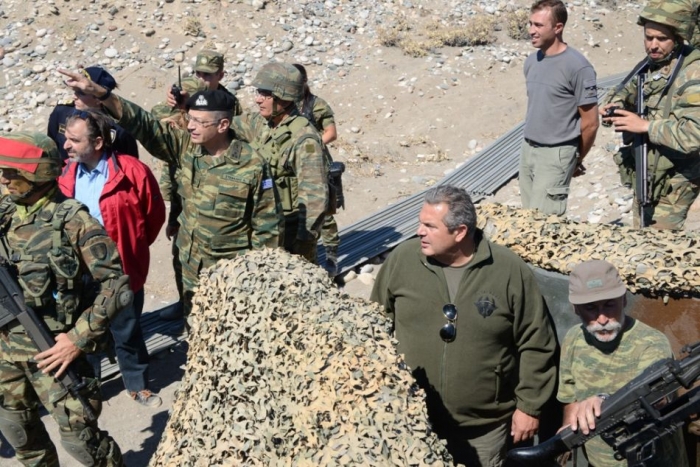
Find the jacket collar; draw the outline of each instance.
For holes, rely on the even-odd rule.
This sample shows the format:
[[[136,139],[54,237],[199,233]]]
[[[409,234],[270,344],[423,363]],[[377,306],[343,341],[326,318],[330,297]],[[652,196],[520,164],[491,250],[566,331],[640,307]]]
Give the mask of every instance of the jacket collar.
[[[491,248],[489,242],[484,238],[482,230],[477,228],[474,235],[475,249],[473,259],[464,267],[471,269],[484,262],[489,260],[492,256]],[[417,247],[417,252],[423,265],[429,269],[436,272],[446,266],[442,265],[423,254],[420,249],[420,243]]]

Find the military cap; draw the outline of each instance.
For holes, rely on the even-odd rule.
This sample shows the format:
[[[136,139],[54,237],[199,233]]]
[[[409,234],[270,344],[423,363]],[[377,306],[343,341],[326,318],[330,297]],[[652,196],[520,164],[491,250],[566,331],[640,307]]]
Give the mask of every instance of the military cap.
[[[575,266],[570,275],[569,282],[569,301],[573,304],[577,305],[590,303],[602,300],[608,300],[618,298],[624,295],[627,290],[619,275],[615,266],[608,262],[603,260],[592,260],[581,263]]]
[[[224,59],[223,54],[213,50],[205,49],[199,52],[196,59],[194,70],[207,73],[215,73],[223,69],[224,63]]]
[[[114,90],[117,86],[116,80],[114,78],[108,71],[101,67],[97,66],[92,66],[84,69],[84,70],[91,80],[109,91]]]
[[[11,168],[19,170],[22,176],[32,181],[38,182],[55,180],[61,172],[62,162],[56,144],[50,137],[38,132],[13,132],[0,134],[0,168]]]
[[[235,104],[235,98],[231,95],[223,91],[217,90],[207,90],[203,91],[199,91],[194,94],[186,101],[186,110],[217,111],[231,111]]]

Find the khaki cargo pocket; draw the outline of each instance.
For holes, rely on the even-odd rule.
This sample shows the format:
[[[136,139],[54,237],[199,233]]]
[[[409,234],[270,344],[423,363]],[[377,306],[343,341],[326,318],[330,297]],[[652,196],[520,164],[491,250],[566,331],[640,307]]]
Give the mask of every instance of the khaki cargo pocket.
[[[569,187],[561,187],[551,187],[546,190],[546,196],[543,202],[544,203],[543,210],[544,212],[553,213],[557,215],[561,215],[565,213],[569,192]]]

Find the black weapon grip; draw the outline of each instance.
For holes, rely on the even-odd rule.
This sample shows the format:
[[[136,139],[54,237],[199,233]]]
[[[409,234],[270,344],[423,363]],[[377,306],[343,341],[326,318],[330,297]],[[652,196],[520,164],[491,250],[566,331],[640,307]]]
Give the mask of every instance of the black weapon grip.
[[[543,442],[531,447],[521,448],[510,450],[507,454],[504,467],[559,467],[556,457],[569,451],[570,449],[559,434]]]

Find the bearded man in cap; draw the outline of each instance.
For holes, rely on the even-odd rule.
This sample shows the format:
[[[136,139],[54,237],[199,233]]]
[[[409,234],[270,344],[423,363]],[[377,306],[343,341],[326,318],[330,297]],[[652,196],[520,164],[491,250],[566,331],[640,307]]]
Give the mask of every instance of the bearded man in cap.
[[[232,111],[234,116],[241,115],[242,109],[238,98],[227,88],[220,83],[225,74],[223,54],[211,49],[203,49],[197,54],[194,69],[196,78],[200,80],[209,90],[218,90],[226,93],[233,97],[233,104]],[[191,90],[187,89],[183,81],[180,103],[172,93],[172,88],[168,88],[166,96],[168,106],[174,109],[180,107],[192,94]]]
[[[175,128],[131,102],[113,94],[107,89],[86,78],[82,73],[58,70],[69,78],[66,84],[103,100],[104,106],[118,123],[133,134],[153,156],[177,167],[181,172],[178,182],[178,193],[183,202],[183,210],[179,217],[180,228],[177,239],[183,276],[184,302],[184,314],[188,317],[192,306],[192,298],[202,269],[212,266],[219,260],[232,258],[251,249],[274,248],[280,245],[283,222],[276,199],[273,182],[263,159],[247,144],[237,139],[230,127],[233,102],[231,96],[220,91],[199,91],[187,100],[187,131]]]
[[[65,134],[66,121],[74,114],[76,110],[83,111],[103,112],[101,102],[93,96],[87,95],[78,89],[73,89],[74,95],[72,102],[58,104],[51,113],[48,125],[47,134],[56,143],[61,158],[65,163],[68,159],[68,155],[64,148],[66,139]],[[112,124],[112,131],[113,146],[118,153],[139,157],[136,139],[118,125]],[[102,67],[92,66],[84,69],[84,73],[87,77],[110,91],[118,88],[118,84],[112,75]]]
[[[269,164],[282,204],[285,220],[284,248],[290,252],[302,256],[311,262],[316,262],[317,244],[328,206],[329,191],[327,178],[328,162],[324,154],[324,147],[320,134],[307,119],[300,114],[296,104],[303,96],[304,82],[302,74],[292,64],[271,62],[262,66],[252,83],[256,90],[255,100],[260,112],[247,113],[234,119],[232,126],[239,137],[254,144]]]
[[[569,282],[569,300],[582,324],[568,330],[562,345],[559,380],[557,399],[565,405],[563,425],[587,434],[594,429],[604,400],[655,362],[673,356],[668,339],[659,331],[625,314],[627,290],[614,265],[602,260],[592,260],[577,265],[571,272]],[[661,467],[666,466],[683,467],[688,465],[681,432],[677,430],[673,434],[664,436],[657,446],[653,458],[645,462],[646,467]],[[587,441],[583,449],[591,467],[614,467],[626,465],[626,461],[615,461],[613,449],[598,436]]]
[[[60,173],[62,163],[54,142],[42,133],[21,133],[0,134],[0,182],[10,194],[0,198],[0,240],[4,258],[16,272],[26,303],[51,331],[56,344],[40,354],[23,326],[14,320],[0,329],[0,430],[15,451],[18,460],[28,466],[59,466],[57,451],[40,419],[40,404],[46,408],[58,424],[61,443],[65,450],[85,465],[104,466],[123,466],[121,450],[107,432],[99,429],[96,418],[89,413],[100,414],[102,401],[99,385],[85,356],[96,351],[112,320],[123,309],[130,306],[132,298],[128,276],[123,274],[116,246],[98,221],[91,216],[84,205],[63,195],[57,185],[56,178]],[[88,408],[56,379],[64,375],[69,366],[83,380],[84,388],[79,390]]]

